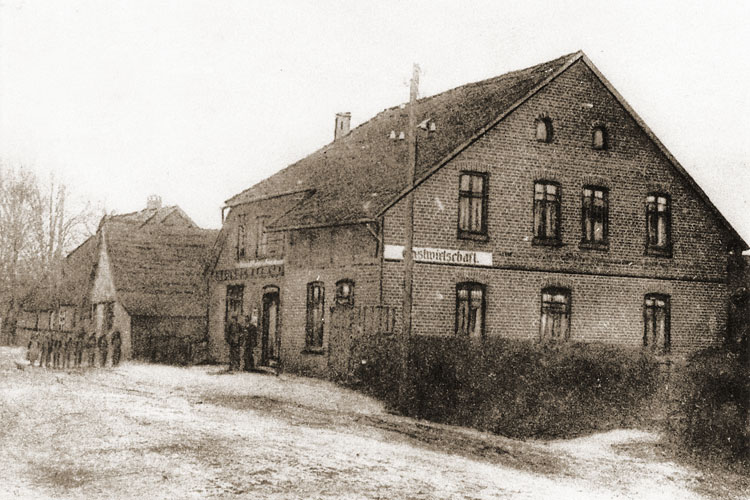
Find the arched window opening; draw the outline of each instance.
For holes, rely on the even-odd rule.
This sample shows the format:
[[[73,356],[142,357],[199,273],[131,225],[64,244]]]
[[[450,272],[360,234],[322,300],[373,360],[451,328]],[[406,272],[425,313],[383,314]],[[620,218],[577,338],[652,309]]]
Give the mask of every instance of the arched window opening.
[[[349,279],[344,279],[336,282],[336,288],[335,301],[337,305],[347,305],[351,306],[354,305],[354,282]]]
[[[598,126],[594,128],[592,136],[592,148],[599,150],[603,150],[608,148],[607,134],[606,129],[602,126]]]
[[[548,143],[552,142],[553,131],[551,119],[545,117],[537,119],[535,123],[536,129],[536,141]]]

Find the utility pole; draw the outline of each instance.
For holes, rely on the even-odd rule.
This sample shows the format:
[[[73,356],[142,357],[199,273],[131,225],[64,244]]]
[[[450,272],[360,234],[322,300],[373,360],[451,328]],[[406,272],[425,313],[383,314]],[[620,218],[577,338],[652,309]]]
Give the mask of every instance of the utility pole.
[[[419,81],[419,67],[415,62],[413,66],[413,73],[410,86],[410,97],[408,109],[408,127],[407,131],[408,147],[408,172],[407,177],[409,190],[405,199],[406,206],[404,262],[404,284],[401,337],[400,368],[399,401],[401,409],[405,409],[408,396],[407,384],[408,380],[408,368],[409,346],[411,333],[412,307],[413,244],[414,196],[413,192],[416,164],[416,105]]]

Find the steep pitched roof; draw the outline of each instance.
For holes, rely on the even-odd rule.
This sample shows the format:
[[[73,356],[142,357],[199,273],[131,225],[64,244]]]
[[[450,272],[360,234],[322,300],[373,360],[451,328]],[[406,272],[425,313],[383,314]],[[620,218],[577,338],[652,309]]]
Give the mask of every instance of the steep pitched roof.
[[[348,134],[245,191],[226,201],[227,205],[232,206],[260,198],[308,189],[313,193],[273,224],[275,228],[337,224],[373,219],[385,206],[407,186],[407,141],[388,138],[392,130],[398,135],[408,127],[407,109],[397,106],[383,111],[367,122],[355,128]],[[571,54],[536,66],[460,87],[418,101],[416,111],[418,123],[428,119],[437,125],[437,134],[421,131],[416,172],[418,176],[425,173],[438,162],[519,100],[576,59],[579,54]]]
[[[67,255],[62,264],[60,286],[56,288],[51,277],[43,278],[36,283],[23,298],[23,308],[28,311],[36,311],[55,310],[58,305],[67,306],[81,306],[86,302],[93,276],[92,270],[97,261],[98,235],[92,235]]]
[[[96,264],[98,257],[99,239],[98,235],[93,235],[86,240],[78,247],[68,254],[63,264],[61,285],[59,291],[59,298],[61,305],[71,305],[80,306],[88,302],[88,297],[93,280],[93,269]]]
[[[30,288],[21,300],[22,308],[27,311],[46,311],[55,309],[57,302],[54,287],[49,283],[45,282],[41,282]]]
[[[32,289],[24,300],[24,307],[29,310],[53,310],[58,304],[80,306],[89,301],[102,235],[106,234],[112,269],[119,299],[131,314],[165,316],[202,316],[206,314],[206,301],[203,283],[203,268],[208,251],[214,243],[218,231],[199,229],[189,217],[177,206],[149,209],[126,214],[106,216],[102,218],[97,232],[68,254],[63,264],[61,282],[57,290],[50,284],[42,283]],[[172,225],[167,219],[175,213],[182,219],[180,225]]]
[[[104,235],[107,245],[111,271],[118,299],[131,315],[152,316],[205,316],[207,309],[206,287],[203,276],[210,250],[219,231],[194,228],[166,226],[146,226],[135,230],[127,224],[112,224],[105,227]]]
[[[408,192],[406,141],[389,139],[392,130],[397,134],[406,130],[408,122],[407,110],[399,106],[387,109],[353,130],[346,136],[335,141],[226,201],[228,207],[270,197],[306,191],[310,194],[269,227],[273,230],[333,225],[373,221]],[[419,99],[416,108],[417,122],[431,121],[436,124],[437,134],[418,130],[419,135],[415,185],[419,184],[577,61],[582,60],[595,74],[669,160],[732,235],[747,248],[747,244],[718,210],[705,193],[621,96],[582,52],[578,51],[532,67],[455,88],[434,96]]]

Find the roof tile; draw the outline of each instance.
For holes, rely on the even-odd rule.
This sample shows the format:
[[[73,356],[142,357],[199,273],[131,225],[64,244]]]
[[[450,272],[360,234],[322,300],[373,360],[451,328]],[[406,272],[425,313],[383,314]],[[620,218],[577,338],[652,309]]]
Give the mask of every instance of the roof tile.
[[[227,204],[231,206],[270,196],[307,189],[312,193],[272,225],[275,229],[353,222],[372,219],[407,187],[407,141],[390,138],[390,131],[396,131],[396,138],[408,125],[407,109],[398,106],[385,110],[337,140],[228,200]],[[416,174],[418,178],[534,89],[581,54],[576,52],[542,64],[486,80],[465,85],[418,101],[416,111],[418,123],[427,120],[436,123],[436,133],[418,129],[419,138]]]

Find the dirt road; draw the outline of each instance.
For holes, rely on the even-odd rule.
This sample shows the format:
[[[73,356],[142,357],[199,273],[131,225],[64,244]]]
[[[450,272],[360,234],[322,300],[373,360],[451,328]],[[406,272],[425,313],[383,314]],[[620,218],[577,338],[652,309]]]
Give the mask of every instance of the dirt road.
[[[517,441],[471,430],[427,423],[387,414],[378,402],[326,382],[287,375],[227,374],[219,367],[185,368],[130,364],[115,369],[60,372],[42,369],[17,369],[12,359],[23,357],[23,350],[0,348],[0,494],[2,498],[126,499],[249,498],[411,499],[456,498],[485,499],[510,498],[703,498],[702,474],[664,459],[654,452],[657,435],[638,431],[616,431],[573,440],[544,443]],[[742,496],[736,487],[712,492],[720,496]]]

